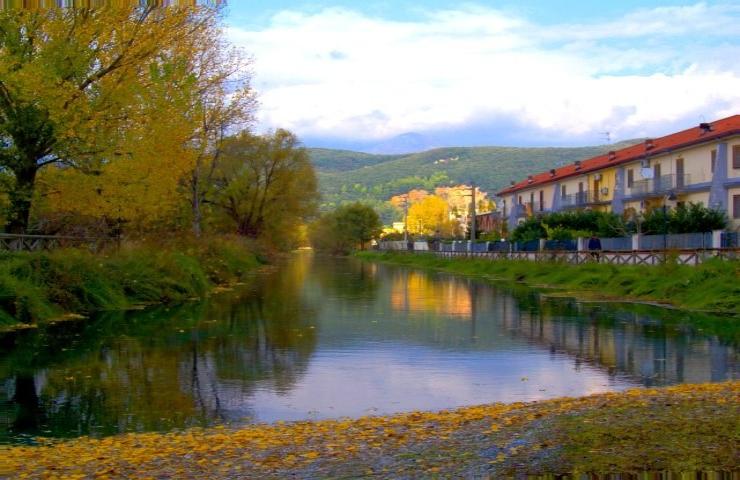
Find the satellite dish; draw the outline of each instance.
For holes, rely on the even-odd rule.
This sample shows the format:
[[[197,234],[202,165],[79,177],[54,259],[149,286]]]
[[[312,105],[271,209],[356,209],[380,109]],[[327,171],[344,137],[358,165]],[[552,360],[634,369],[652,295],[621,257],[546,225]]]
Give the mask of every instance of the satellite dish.
[[[641,174],[642,178],[647,179],[652,179],[654,176],[654,170],[649,167],[643,167],[641,170]]]

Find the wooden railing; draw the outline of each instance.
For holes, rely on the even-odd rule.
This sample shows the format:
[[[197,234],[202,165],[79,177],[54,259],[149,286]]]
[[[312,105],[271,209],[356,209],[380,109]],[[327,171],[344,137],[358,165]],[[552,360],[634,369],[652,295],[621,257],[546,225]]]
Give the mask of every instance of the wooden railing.
[[[538,262],[559,262],[573,264],[600,263],[618,265],[659,265],[669,261],[684,265],[698,265],[711,258],[721,258],[731,260],[740,260],[740,248],[726,248],[722,249],[650,251],[601,251],[597,256],[588,251],[548,251],[526,252],[457,252],[427,251],[423,252],[407,251],[412,253],[432,254],[447,258],[477,258],[495,260],[524,260]]]
[[[86,248],[95,251],[100,249],[107,239],[96,237],[49,236],[43,235],[0,234],[0,251],[10,251],[14,252],[25,251],[39,251],[73,247],[80,248]]]

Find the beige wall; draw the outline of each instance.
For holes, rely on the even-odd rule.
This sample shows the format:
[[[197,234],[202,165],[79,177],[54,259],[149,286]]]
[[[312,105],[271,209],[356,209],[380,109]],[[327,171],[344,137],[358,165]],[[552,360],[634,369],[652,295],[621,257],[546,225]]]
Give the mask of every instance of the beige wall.
[[[728,189],[728,209],[727,213],[731,223],[730,230],[740,230],[740,218],[735,218],[736,216],[740,216],[740,212],[736,212],[733,210],[734,206],[733,197],[736,195],[740,195],[740,187],[736,187],[734,188]]]
[[[733,153],[733,147],[739,145],[740,145],[740,137],[736,136],[728,139],[728,177],[733,178],[740,177],[740,169],[733,169],[733,161],[732,157]]]

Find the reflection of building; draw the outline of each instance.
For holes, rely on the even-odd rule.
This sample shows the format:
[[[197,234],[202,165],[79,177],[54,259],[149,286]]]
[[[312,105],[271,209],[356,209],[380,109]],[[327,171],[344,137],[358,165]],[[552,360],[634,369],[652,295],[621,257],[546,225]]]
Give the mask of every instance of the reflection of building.
[[[621,375],[636,379],[646,386],[728,380],[733,378],[735,352],[731,346],[723,344],[715,338],[693,337],[681,328],[674,331],[664,327],[651,316],[619,310],[615,318],[597,308],[584,311],[561,313],[548,313],[544,311],[521,311],[514,300],[509,297],[498,305],[502,312],[498,316],[508,331],[524,337],[529,341],[544,345],[554,353],[567,354],[575,359],[576,368],[589,365],[599,368],[605,368],[612,375]]]
[[[418,312],[424,312],[447,315],[469,319],[472,313],[471,292],[466,284],[458,281],[449,281],[441,282],[434,279],[425,274],[410,272],[406,275],[397,275],[393,279],[390,295],[391,307],[395,310],[405,312],[409,311]]]

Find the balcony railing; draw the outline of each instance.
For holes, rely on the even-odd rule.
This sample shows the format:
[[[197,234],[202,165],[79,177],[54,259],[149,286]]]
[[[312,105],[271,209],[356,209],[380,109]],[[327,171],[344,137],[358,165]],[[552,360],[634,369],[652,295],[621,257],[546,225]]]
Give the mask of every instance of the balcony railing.
[[[690,184],[690,176],[687,174],[680,175],[674,174],[670,174],[650,179],[640,180],[634,182],[630,190],[632,196],[659,196],[664,195],[672,191],[680,191]]]
[[[518,204],[514,206],[514,210],[516,218],[521,218],[539,213],[544,211],[544,205],[539,202],[528,202],[524,204]]]
[[[584,207],[594,202],[593,196],[590,191],[584,191],[565,195],[561,201],[561,206],[564,208],[575,208]]]

